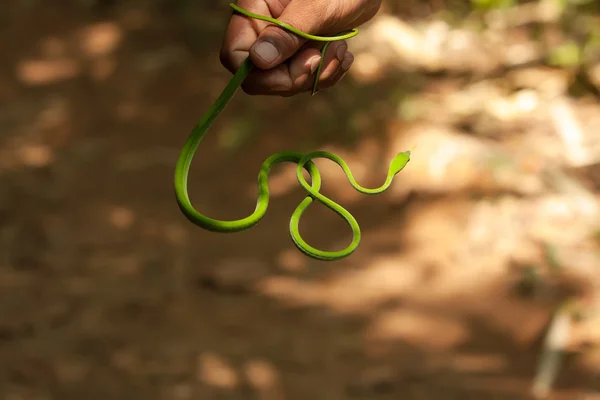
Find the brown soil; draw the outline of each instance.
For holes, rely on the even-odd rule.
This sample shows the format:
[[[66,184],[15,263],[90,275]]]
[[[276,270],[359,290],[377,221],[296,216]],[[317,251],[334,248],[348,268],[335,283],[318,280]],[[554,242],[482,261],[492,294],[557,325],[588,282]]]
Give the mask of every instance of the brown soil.
[[[267,217],[252,231],[228,235],[206,232],[188,223],[177,208],[172,189],[173,166],[188,132],[230,78],[216,57],[227,15],[222,1],[209,6],[188,2],[141,1],[87,8],[84,2],[17,2],[0,19],[0,129],[0,398],[5,400],[70,399],[524,399],[536,372],[544,331],[555,303],[517,298],[507,268],[482,258],[467,263],[460,257],[461,237],[470,209],[468,198],[384,194],[373,197],[355,195],[339,171],[323,162],[324,192],[348,206],[363,228],[363,243],[354,256],[334,264],[307,260],[294,248],[287,232],[288,217],[304,195],[296,186],[291,168],[278,167],[271,182],[274,194]],[[314,98],[253,98],[239,93],[200,148],[190,177],[191,195],[198,209],[217,218],[238,218],[252,211],[256,176],[261,162],[274,151],[331,148],[347,156],[362,183],[378,183],[387,164],[388,135],[395,107],[386,104],[387,88],[396,78],[360,87],[351,80]],[[351,235],[341,219],[318,204],[307,213],[301,227],[307,240],[324,249],[342,248]],[[577,394],[600,390],[598,373],[573,356],[565,365],[556,385],[556,399],[578,399]],[[402,90],[419,91],[417,83]]]

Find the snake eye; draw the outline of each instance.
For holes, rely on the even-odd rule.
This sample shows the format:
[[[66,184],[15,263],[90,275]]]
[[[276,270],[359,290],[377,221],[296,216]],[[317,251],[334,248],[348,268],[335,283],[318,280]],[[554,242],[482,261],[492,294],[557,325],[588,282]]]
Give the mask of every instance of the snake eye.
[[[396,174],[402,170],[410,160],[410,157],[411,151],[407,151],[397,154],[395,157],[392,161],[390,165],[390,170],[391,174],[395,175]]]

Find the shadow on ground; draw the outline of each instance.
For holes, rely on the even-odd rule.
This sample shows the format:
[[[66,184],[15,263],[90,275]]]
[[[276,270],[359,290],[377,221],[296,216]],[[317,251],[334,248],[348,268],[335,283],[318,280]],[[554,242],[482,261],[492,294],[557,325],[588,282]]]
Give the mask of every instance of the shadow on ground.
[[[289,217],[304,195],[296,186],[292,168],[278,167],[271,182],[275,194],[266,218],[252,231],[229,235],[207,233],[189,224],[177,209],[172,190],[173,166],[186,135],[229,78],[216,57],[227,12],[216,6],[145,1],[92,10],[76,4],[13,5],[11,20],[2,28],[3,55],[0,64],[0,185],[0,397],[16,399],[367,399],[524,399],[534,375],[544,326],[548,321],[550,307],[513,297],[510,282],[481,278],[485,264],[464,266],[436,246],[448,239],[438,235],[416,249],[407,224],[407,205],[427,202],[419,196],[355,196],[341,174],[323,162],[324,191],[348,206],[363,228],[364,242],[353,257],[334,264],[307,260],[294,249],[287,230]],[[361,182],[379,184],[387,165],[389,123],[396,111],[387,90],[393,84],[406,92],[419,91],[420,77],[409,74],[404,84],[394,77],[363,87],[352,81],[314,98],[275,99],[236,97],[200,148],[191,176],[190,190],[195,206],[215,218],[240,218],[254,210],[255,176],[262,161],[273,152],[288,149],[305,151],[328,147],[349,155]],[[300,227],[307,240],[324,249],[342,248],[350,239],[351,232],[335,214],[315,204]],[[593,373],[572,362],[557,385],[565,400],[578,390],[600,389]],[[451,272],[464,267],[464,274]]]

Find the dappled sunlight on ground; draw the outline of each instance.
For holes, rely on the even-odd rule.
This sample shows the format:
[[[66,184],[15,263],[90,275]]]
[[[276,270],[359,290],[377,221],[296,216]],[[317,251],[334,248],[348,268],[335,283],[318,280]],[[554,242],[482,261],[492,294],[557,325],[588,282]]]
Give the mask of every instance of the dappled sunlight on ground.
[[[180,213],[172,193],[173,169],[184,139],[230,78],[217,59],[221,37],[230,12],[224,2],[146,1],[116,3],[10,5],[0,42],[7,47],[0,62],[0,317],[0,398],[11,400],[58,399],[316,399],[525,399],[534,391],[551,399],[592,400],[600,393],[599,169],[600,143],[599,67],[596,61],[577,69],[544,62],[571,53],[552,53],[568,34],[559,31],[554,21],[568,15],[545,0],[498,11],[451,17],[444,2],[387,2],[382,12],[349,44],[357,59],[343,83],[314,97],[264,98],[237,95],[212,128],[193,162],[188,189],[195,208],[213,218],[234,219],[250,215],[256,203],[256,177],[262,163],[272,152],[329,150],[345,159],[359,184],[370,188],[381,185],[396,153],[411,150],[411,160],[387,192],[373,197],[355,192],[340,167],[328,160],[315,160],[323,179],[322,192],[348,209],[362,227],[362,243],[352,256],[331,264],[307,258],[295,248],[289,234],[289,217],[306,195],[299,187],[294,164],[275,166],[269,181],[271,200],[266,217],[253,230],[232,234],[209,233],[189,223]],[[338,250],[350,243],[352,233],[342,218],[317,202],[303,215],[299,230],[308,243],[322,250]],[[532,20],[549,24],[539,42],[526,30]]]

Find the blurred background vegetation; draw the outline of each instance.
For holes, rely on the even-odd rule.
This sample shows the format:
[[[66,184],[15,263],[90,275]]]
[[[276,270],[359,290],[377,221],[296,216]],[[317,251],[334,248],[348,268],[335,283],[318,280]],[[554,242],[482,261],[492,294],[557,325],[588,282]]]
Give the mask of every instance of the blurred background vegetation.
[[[283,150],[330,150],[346,158],[361,184],[380,184],[392,155],[416,146],[410,163],[387,193],[373,197],[355,193],[335,164],[319,160],[325,193],[348,208],[362,225],[364,241],[353,256],[332,264],[305,258],[294,247],[286,231],[290,215],[304,195],[296,182],[293,165],[276,168],[270,182],[273,197],[267,217],[252,231],[228,235],[209,233],[189,224],[177,209],[172,188],[173,167],[186,136],[231,77],[218,63],[220,43],[230,12],[226,1],[156,0],[17,0],[5,2],[0,13],[0,303],[0,398],[8,400],[85,399],[519,399],[536,398],[590,400],[600,398],[600,103],[600,2],[593,0],[387,0],[378,16],[348,43],[356,58],[351,71],[341,84],[314,97],[274,98],[252,97],[238,93],[200,147],[191,175],[191,196],[198,209],[216,218],[239,218],[253,211],[259,165],[270,153]],[[350,240],[351,232],[333,212],[314,204],[300,225],[306,240],[322,249],[340,249]]]

